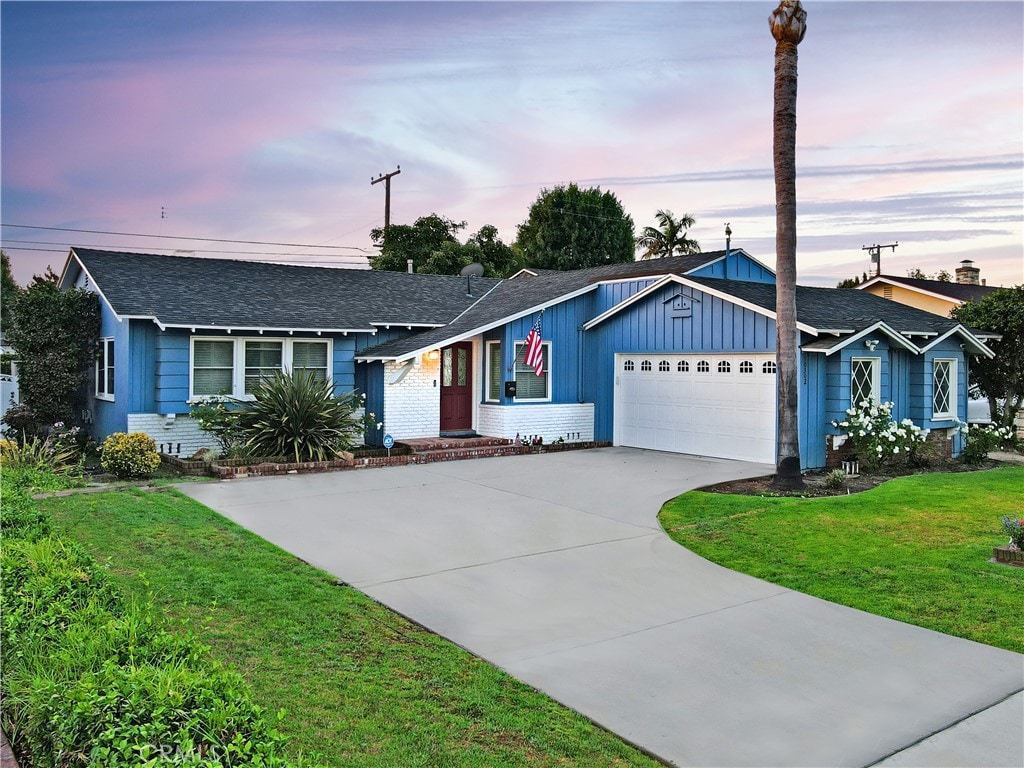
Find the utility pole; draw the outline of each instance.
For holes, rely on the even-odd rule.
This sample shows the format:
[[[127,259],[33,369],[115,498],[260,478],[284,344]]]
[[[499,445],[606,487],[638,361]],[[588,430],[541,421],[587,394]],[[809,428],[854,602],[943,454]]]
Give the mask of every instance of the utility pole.
[[[400,166],[396,166],[396,171],[386,174],[381,174],[375,179],[371,177],[371,186],[384,180],[385,186],[385,223],[384,225],[385,237],[390,224],[390,183],[393,176],[400,174]]]
[[[870,260],[872,264],[876,265],[875,276],[881,275],[880,254],[882,248],[889,248],[895,251],[895,248],[899,245],[898,240],[895,244],[882,245],[862,246],[862,250],[867,250],[870,256]]]

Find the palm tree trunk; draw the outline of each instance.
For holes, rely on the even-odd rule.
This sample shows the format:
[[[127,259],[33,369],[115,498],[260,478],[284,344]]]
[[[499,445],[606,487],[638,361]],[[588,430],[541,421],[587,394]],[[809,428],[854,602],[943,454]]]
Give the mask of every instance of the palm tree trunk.
[[[806,15],[799,0],[783,0],[770,18],[771,31],[776,41],[775,64],[773,140],[774,171],[776,190],[776,292],[777,360],[778,392],[777,469],[773,484],[779,488],[790,489],[804,486],[800,472],[798,408],[796,285],[796,160],[797,47],[806,32]]]

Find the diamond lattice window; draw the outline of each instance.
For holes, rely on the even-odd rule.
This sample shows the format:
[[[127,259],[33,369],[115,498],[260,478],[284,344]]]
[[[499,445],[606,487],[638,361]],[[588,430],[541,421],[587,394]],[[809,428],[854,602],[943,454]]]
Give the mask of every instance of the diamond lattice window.
[[[933,364],[933,417],[953,415],[954,392],[954,360],[935,360]]]
[[[876,383],[877,359],[852,359],[851,364],[851,404],[856,406],[863,402],[877,402]]]

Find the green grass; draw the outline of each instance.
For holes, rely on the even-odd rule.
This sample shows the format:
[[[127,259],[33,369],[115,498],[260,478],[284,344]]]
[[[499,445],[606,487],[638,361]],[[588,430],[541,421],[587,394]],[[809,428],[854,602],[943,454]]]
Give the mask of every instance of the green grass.
[[[677,542],[711,561],[780,585],[858,609],[1014,651],[1024,652],[1024,569],[989,563],[993,547],[1006,543],[999,516],[1024,514],[1024,467],[946,474],[926,474],[892,480],[873,490],[848,496],[821,498],[775,498],[691,492],[670,501],[658,516],[667,533]]]
[[[329,765],[458,766],[651,766],[657,763],[580,716],[447,641],[407,621],[349,587],[337,585],[332,577],[302,562],[175,491],[125,491],[50,498],[41,503],[52,516],[55,531],[80,542],[100,561],[108,563],[114,580],[123,590],[143,597],[152,590],[157,605],[171,615],[187,620],[218,659],[235,665],[250,684],[257,702],[272,712],[284,707],[288,713],[279,728],[290,737],[292,750]]]

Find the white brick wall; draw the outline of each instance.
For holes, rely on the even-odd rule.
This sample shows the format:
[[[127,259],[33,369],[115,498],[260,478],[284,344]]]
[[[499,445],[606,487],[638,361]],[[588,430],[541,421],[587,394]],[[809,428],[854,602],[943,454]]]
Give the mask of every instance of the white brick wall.
[[[576,404],[542,404],[511,406],[484,404],[479,406],[477,431],[482,435],[512,439],[518,434],[524,436],[538,435],[543,437],[545,443],[549,443],[561,437],[569,441],[592,441],[594,437],[594,403]]]
[[[127,415],[127,432],[144,432],[155,440],[158,451],[182,458],[188,458],[202,448],[214,449],[218,447],[215,439],[200,429],[197,421],[188,416],[178,414],[168,427],[165,415],[152,413],[136,413]]]
[[[391,362],[385,363],[384,380],[384,412],[386,420],[384,431],[390,434],[397,440],[408,438],[431,437],[438,435],[440,424],[440,393],[439,389],[440,361],[424,360],[410,370],[397,384],[390,383],[405,364]]]

